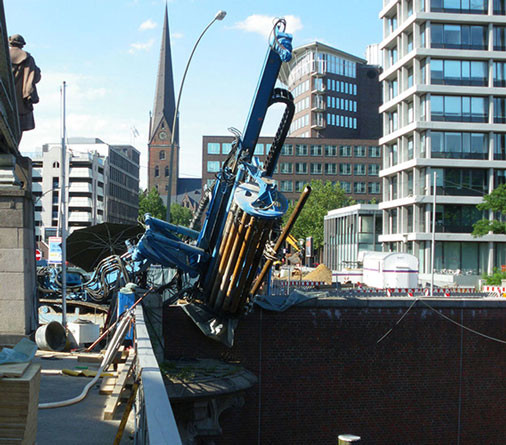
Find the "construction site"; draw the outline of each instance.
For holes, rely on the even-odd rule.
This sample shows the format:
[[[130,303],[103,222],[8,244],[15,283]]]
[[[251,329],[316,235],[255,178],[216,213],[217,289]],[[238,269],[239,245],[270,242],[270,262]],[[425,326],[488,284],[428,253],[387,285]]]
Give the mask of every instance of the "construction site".
[[[60,194],[61,232],[50,240],[46,264],[36,259],[31,159],[20,154],[21,127],[3,6],[0,2],[0,326],[0,444],[209,444],[447,444],[504,444],[505,297],[503,288],[448,288],[419,286],[417,258],[407,253],[369,252],[360,260],[359,279],[343,278],[324,264],[302,265],[310,260],[290,233],[312,192],[307,184],[291,209],[273,177],[295,113],[294,97],[289,90],[277,86],[281,66],[292,59],[292,35],[286,32],[286,20],[275,21],[243,132],[237,131],[229,155],[204,193],[188,227],[145,214],[141,225],[104,223],[67,233],[64,192]],[[285,107],[264,163],[255,156],[255,149],[268,109],[275,104]],[[153,131],[165,139],[169,123],[164,117]],[[59,190],[65,190],[68,178],[63,167]],[[61,166],[66,165],[63,133]],[[221,20],[225,13],[221,10],[214,19]]]

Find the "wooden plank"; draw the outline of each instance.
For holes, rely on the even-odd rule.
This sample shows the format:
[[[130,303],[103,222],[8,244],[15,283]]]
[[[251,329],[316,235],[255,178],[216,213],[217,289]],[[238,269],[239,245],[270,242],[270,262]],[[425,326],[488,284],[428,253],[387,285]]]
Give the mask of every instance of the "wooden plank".
[[[29,366],[31,362],[26,362],[22,363],[18,363],[4,364],[0,365],[0,377],[21,377]]]
[[[117,378],[118,377],[106,377],[102,379],[102,382],[99,390],[99,394],[106,395],[112,394]]]
[[[103,358],[103,354],[99,353],[90,353],[86,354],[82,353],[81,354],[77,354],[77,361],[79,362],[92,363],[101,363]]]
[[[126,383],[127,378],[133,365],[134,358],[135,354],[131,354],[128,358],[126,362],[122,368],[115,385],[113,391],[110,395],[107,401],[106,406],[104,409],[103,416],[104,420],[109,420],[113,419],[119,400],[122,391]]]

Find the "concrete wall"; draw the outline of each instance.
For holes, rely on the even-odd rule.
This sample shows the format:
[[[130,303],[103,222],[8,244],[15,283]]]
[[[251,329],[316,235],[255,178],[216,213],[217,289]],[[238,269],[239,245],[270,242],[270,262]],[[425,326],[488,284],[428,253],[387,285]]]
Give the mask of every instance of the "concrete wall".
[[[339,434],[350,433],[361,436],[365,444],[424,444],[428,443],[501,444],[506,436],[504,410],[506,346],[466,331],[446,320],[419,302],[382,342],[376,343],[399,319],[409,306],[410,300],[383,299],[356,301],[328,299],[292,308],[283,313],[256,310],[238,324],[235,347],[229,349],[203,336],[179,307],[167,307],[164,312],[165,354],[167,358],[194,357],[210,357],[237,361],[258,376],[259,383],[247,392],[245,407],[226,411],[221,416],[223,436],[214,439],[216,444],[335,444]],[[506,340],[506,301],[441,301],[430,302],[445,315],[473,329]]]

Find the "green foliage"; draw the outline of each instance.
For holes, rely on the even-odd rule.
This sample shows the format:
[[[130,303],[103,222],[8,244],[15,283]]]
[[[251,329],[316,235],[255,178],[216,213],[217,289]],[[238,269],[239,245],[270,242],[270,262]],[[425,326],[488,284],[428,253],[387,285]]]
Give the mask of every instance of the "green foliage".
[[[506,215],[506,184],[503,184],[492,191],[491,193],[484,196],[484,202],[478,205],[477,208],[482,211],[492,210],[495,213],[501,213],[501,220],[494,220],[482,219],[476,222],[473,226],[473,231],[472,233],[474,237],[484,236],[490,232],[497,234],[506,234],[506,224],[503,220]]]
[[[354,200],[350,198],[338,184],[333,185],[330,181],[325,182],[312,180],[310,184],[312,191],[303,209],[290,233],[297,239],[305,238],[311,236],[313,237],[313,245],[316,250],[323,245],[324,225],[324,218],[330,210],[343,207],[354,204]],[[285,223],[287,221],[295,206],[291,204],[284,218]]]
[[[139,217],[144,221],[144,216],[147,212],[152,216],[158,219],[165,220],[166,218],[166,207],[163,203],[163,201],[159,194],[157,190],[153,187],[149,192],[147,191],[139,191]]]
[[[170,222],[173,224],[188,227],[190,224],[193,215],[192,214],[191,210],[176,203],[172,203],[170,207]]]
[[[506,280],[506,272],[503,272],[496,268],[494,268],[494,271],[492,275],[483,275],[483,279],[485,280],[485,284],[488,285],[499,286],[502,284],[502,280]]]

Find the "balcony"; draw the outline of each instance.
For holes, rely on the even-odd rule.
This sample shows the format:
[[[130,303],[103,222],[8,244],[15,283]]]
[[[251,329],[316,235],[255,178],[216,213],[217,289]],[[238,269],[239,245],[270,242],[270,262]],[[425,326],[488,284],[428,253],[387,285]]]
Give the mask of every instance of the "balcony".
[[[69,207],[87,207],[92,208],[93,206],[91,198],[83,197],[70,197],[69,202]]]
[[[88,183],[74,182],[75,183],[71,183],[69,189],[69,193],[75,192],[79,192],[81,193],[83,192],[92,193],[93,189],[92,190],[92,185]]]
[[[92,177],[92,172],[90,168],[82,167],[72,167],[70,168],[69,177],[72,178],[88,178]]]
[[[326,128],[326,123],[324,117],[322,113],[314,113],[312,119],[311,128],[313,129],[320,130]]]
[[[93,221],[93,217],[92,219],[91,213],[85,212],[75,212],[70,211],[70,213],[68,221],[71,223],[92,223]]]
[[[314,97],[313,102],[312,111],[325,111],[326,109],[326,104],[323,97],[324,96],[318,95]]]

